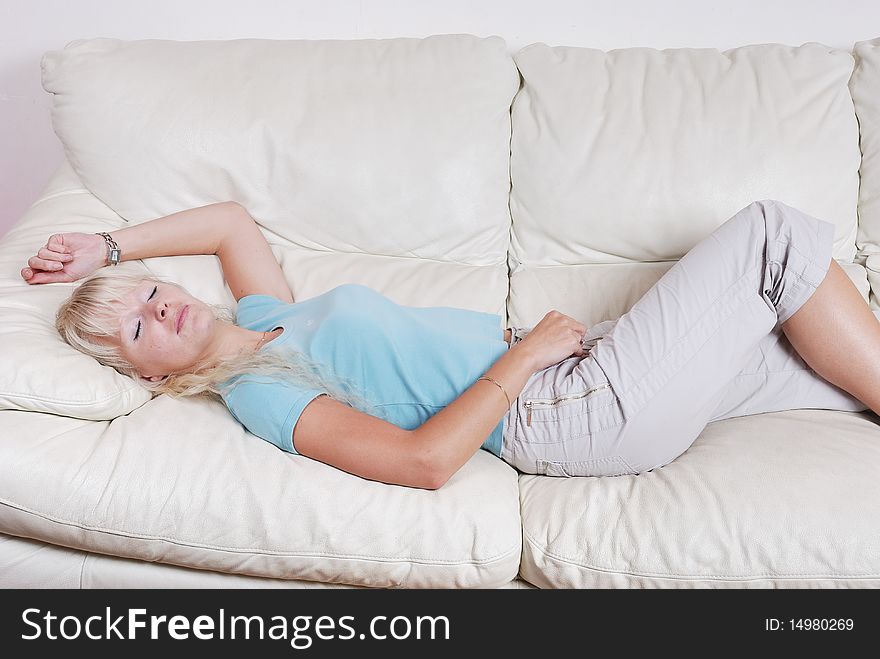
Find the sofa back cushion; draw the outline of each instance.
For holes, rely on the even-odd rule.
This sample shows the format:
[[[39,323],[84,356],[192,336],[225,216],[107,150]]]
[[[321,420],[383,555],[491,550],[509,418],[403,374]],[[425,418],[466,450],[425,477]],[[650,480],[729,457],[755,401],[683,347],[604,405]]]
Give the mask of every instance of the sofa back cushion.
[[[865,257],[868,277],[872,288],[872,306],[877,307],[880,290],[880,38],[858,42],[854,46],[855,68],[849,84],[859,123],[862,158],[860,173],[859,206],[859,227],[858,242],[860,253]]]
[[[70,162],[85,187],[126,220],[135,224],[187,208],[223,200],[238,200],[259,221],[276,250],[297,298],[313,296],[346,281],[365,283],[408,304],[449,304],[503,314],[507,288],[510,104],[520,80],[502,38],[441,34],[423,39],[284,41],[250,39],[194,42],[100,39],[78,40],[43,56],[43,87],[54,95],[52,121]]]
[[[681,255],[737,211],[757,199],[775,198],[836,225],[835,257],[849,261],[855,253],[859,170],[858,126],[847,84],[854,67],[851,53],[812,43],[797,47],[776,44],[747,46],[730,50],[632,48],[612,51],[533,44],[513,56],[523,76],[523,88],[513,102],[511,159],[513,228],[510,259],[512,277],[509,313],[513,324],[533,324],[552,306],[589,324],[623,314]]]

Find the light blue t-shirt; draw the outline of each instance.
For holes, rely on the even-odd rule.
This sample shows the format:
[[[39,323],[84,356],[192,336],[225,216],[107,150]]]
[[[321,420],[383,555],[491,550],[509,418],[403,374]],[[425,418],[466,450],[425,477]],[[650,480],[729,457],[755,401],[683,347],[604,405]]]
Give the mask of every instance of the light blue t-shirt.
[[[238,326],[258,331],[269,331],[282,326],[285,331],[260,349],[284,352],[288,348],[300,351],[335,374],[352,379],[371,402],[377,405],[376,415],[404,429],[414,430],[471,386],[508,349],[499,315],[450,307],[412,307],[399,305],[370,287],[346,283],[315,297],[297,303],[286,303],[266,294],[248,295],[239,300],[236,316]],[[271,377],[246,374],[228,380],[222,397],[233,416],[252,433],[287,451],[295,454],[293,430],[305,406],[325,391],[301,386]],[[506,414],[481,447],[500,457]]]

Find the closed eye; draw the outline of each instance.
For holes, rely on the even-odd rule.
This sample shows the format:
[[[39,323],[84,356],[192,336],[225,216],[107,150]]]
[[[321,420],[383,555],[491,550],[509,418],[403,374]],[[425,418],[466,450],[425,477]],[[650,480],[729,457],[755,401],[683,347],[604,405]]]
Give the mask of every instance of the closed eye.
[[[139,335],[140,331],[141,322],[139,320],[138,322],[134,339],[136,341]],[[152,298],[155,293],[156,293],[158,286],[156,285],[147,300],[148,301]]]

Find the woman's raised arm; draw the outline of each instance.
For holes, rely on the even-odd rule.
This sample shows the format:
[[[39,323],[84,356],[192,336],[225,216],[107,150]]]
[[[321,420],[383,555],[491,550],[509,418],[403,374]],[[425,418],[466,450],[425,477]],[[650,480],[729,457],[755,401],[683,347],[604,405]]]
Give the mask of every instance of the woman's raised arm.
[[[220,202],[178,212],[140,224],[109,232],[121,250],[121,261],[163,256],[216,254],[222,242],[234,229],[236,222],[242,215],[242,208],[237,202]],[[48,238],[47,244],[28,260],[28,266],[21,270],[22,279],[32,284],[71,282],[86,276],[108,263],[107,245],[103,237],[93,233],[55,233]]]

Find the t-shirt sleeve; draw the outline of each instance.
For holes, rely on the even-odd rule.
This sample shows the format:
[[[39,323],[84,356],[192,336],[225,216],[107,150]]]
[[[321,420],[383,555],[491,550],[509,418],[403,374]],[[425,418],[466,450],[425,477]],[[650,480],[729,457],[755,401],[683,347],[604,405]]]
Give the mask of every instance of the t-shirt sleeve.
[[[245,375],[223,399],[233,416],[253,434],[274,444],[284,451],[297,454],[293,440],[293,430],[300,416],[307,404],[320,395],[326,393],[322,390],[300,387],[288,382],[249,375]]]
[[[238,301],[235,316],[237,325],[248,329],[252,329],[254,324],[276,306],[284,303],[282,301],[272,296],[261,294],[251,294],[243,297]]]

